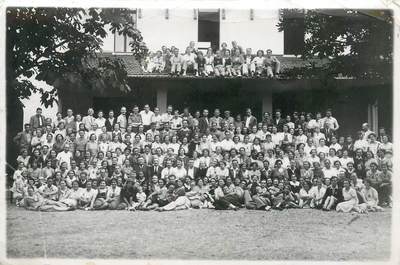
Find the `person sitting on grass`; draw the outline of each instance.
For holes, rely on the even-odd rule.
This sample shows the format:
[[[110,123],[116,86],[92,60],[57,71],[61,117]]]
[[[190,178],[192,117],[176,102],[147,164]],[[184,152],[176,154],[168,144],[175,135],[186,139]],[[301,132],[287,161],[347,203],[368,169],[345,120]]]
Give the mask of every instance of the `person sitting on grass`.
[[[311,202],[310,204],[311,208],[322,209],[323,205],[323,200],[326,190],[327,189],[323,186],[322,179],[320,178],[316,180],[314,178],[314,181],[316,181],[316,185],[311,188],[310,190],[310,194],[312,198]]]
[[[214,194],[214,205],[216,210],[238,210],[241,204],[240,199],[238,195],[235,191],[229,191],[229,189],[225,184],[225,180],[223,179],[219,179],[218,182],[218,187],[215,189]]]
[[[329,187],[327,189],[324,196],[323,201],[323,206],[322,210],[327,211],[329,211],[336,208],[336,205],[341,202],[343,201],[342,189],[339,188],[338,183],[338,178],[334,175],[331,179],[331,183]]]
[[[23,175],[27,175],[27,173],[26,171],[22,171],[26,173],[22,174],[14,174],[14,180],[12,188],[10,189],[12,193],[14,199],[17,206],[20,206],[24,196],[24,189],[26,180],[23,176]]]
[[[364,187],[361,191],[361,193],[363,196],[366,202],[366,209],[369,211],[381,211],[383,210],[382,207],[378,206],[379,202],[378,192],[371,186],[371,181],[367,179],[365,179],[364,182]]]
[[[129,210],[130,210],[134,211],[143,206],[146,201],[147,197],[145,192],[143,191],[143,187],[139,185],[137,186],[136,201],[133,202],[129,208]]]
[[[299,208],[299,204],[296,204],[295,198],[293,194],[290,190],[290,185],[286,185],[285,186],[283,182],[279,182],[278,186],[280,190],[277,194],[274,195],[273,200],[274,203],[273,208],[274,209],[280,210],[292,208]]]
[[[125,183],[125,185],[121,188],[120,197],[120,203],[118,206],[118,210],[130,210],[132,207],[134,203],[134,201],[136,197],[137,189],[134,185],[134,182],[132,178],[128,178]]]
[[[300,208],[311,208],[312,195],[310,192],[310,186],[308,182],[306,181],[304,181],[304,182],[301,189],[300,188],[299,197],[299,204]]]
[[[94,204],[97,194],[97,190],[93,189],[92,186],[92,181],[90,180],[89,179],[86,183],[86,188],[81,190],[81,193],[78,202],[78,208],[80,209],[89,210],[93,209]]]
[[[349,180],[345,179],[343,182],[342,195],[343,193],[343,202],[338,203],[336,207],[336,211],[341,212],[348,213],[354,211],[361,213],[365,212],[365,210],[364,210],[358,206],[359,202],[356,190],[350,186],[350,184]]]
[[[162,207],[173,201],[175,198],[174,191],[176,186],[172,183],[165,184],[167,183],[162,179],[160,179],[159,182],[160,187],[151,194],[148,197],[147,201],[139,208],[137,209],[142,210],[154,210],[160,207]]]
[[[99,184],[99,189],[98,187],[96,198],[93,205],[93,209],[96,210],[103,210],[107,209],[109,205],[107,201],[107,196],[108,188],[107,188],[105,180],[101,180]]]
[[[108,208],[111,210],[115,210],[117,209],[120,202],[120,198],[121,188],[117,186],[117,181],[114,177],[111,181],[111,185],[108,189],[107,192],[106,201],[108,204]]]
[[[178,192],[180,193],[178,197],[173,201],[162,207],[155,209],[158,211],[166,211],[179,210],[183,210],[191,208],[191,207],[196,208],[200,208],[202,204],[201,199],[199,186],[196,186],[195,190],[184,193],[183,194],[179,188]]]
[[[73,210],[76,205],[68,205],[62,202],[54,201],[56,200],[47,199],[43,198],[40,193],[34,191],[34,188],[30,185],[27,190],[27,194],[24,197],[24,201],[23,199],[25,209],[35,211],[44,211],[48,212],[53,211],[66,211]]]

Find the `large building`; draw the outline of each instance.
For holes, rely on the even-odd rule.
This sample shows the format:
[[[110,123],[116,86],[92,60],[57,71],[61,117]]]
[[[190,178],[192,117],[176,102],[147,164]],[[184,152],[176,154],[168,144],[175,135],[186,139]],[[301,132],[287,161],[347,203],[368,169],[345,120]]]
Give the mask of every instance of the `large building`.
[[[381,125],[391,130],[392,114],[392,80],[359,80],[351,78],[337,78],[330,81],[314,79],[305,79],[293,77],[274,80],[262,78],[215,78],[173,77],[144,73],[139,63],[129,51],[129,38],[111,33],[105,38],[101,56],[116,56],[123,60],[127,68],[130,85],[133,89],[132,93],[125,93],[111,89],[101,92],[78,91],[74,88],[59,90],[59,110],[65,113],[67,108],[73,108],[76,113],[86,113],[89,106],[105,110],[113,109],[119,112],[119,107],[123,105],[129,109],[136,104],[142,107],[146,102],[152,107],[158,106],[163,112],[169,104],[179,109],[188,106],[193,111],[198,109],[209,108],[212,112],[213,108],[229,109],[235,114],[242,114],[246,107],[251,107],[257,117],[261,117],[261,113],[279,108],[286,114],[296,111],[316,112],[320,111],[324,112],[326,108],[332,108],[335,116],[343,123],[342,133],[354,133],[362,122],[369,122],[376,132]],[[231,47],[231,42],[235,41],[244,48],[252,48],[253,51],[271,49],[281,62],[284,76],[285,72],[291,69],[303,66],[309,63],[294,55],[300,52],[304,44],[304,19],[302,11],[293,11],[250,9],[136,9],[134,16],[135,25],[141,32],[145,42],[150,51],[160,50],[162,45],[178,47],[183,53],[190,41],[195,41],[199,49],[211,47],[216,49],[225,41]],[[277,25],[281,17],[291,26],[280,32]],[[316,65],[326,63],[328,59],[315,61]]]

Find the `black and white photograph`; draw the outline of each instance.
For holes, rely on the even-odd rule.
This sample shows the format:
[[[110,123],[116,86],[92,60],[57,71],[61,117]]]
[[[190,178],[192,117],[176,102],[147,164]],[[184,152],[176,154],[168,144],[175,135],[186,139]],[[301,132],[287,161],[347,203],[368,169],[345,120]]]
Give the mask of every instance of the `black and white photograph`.
[[[18,260],[41,259],[165,260],[238,261],[346,261],[393,262],[394,215],[400,210],[396,207],[394,143],[397,139],[394,126],[394,39],[398,37],[394,8],[331,8],[247,6],[194,7],[96,7],[95,1],[91,7],[67,6],[9,6],[5,8],[5,144],[4,179],[5,259]]]

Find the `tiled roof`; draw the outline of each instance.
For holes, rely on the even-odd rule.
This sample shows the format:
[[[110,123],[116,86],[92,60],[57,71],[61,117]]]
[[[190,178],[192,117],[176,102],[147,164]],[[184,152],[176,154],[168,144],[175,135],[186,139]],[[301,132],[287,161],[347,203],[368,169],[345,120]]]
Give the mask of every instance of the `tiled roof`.
[[[140,64],[138,60],[136,60],[134,56],[129,54],[119,54],[103,53],[99,56],[115,57],[120,58],[125,64],[128,75],[133,77],[137,76],[138,77],[160,77],[167,76],[167,73],[163,74],[155,73],[147,73],[143,71]],[[316,67],[320,67],[328,63],[330,59],[312,59],[307,61],[297,57],[291,56],[275,55],[281,63],[281,72],[284,74],[287,70],[295,68],[299,68],[304,67],[308,65],[315,64]]]

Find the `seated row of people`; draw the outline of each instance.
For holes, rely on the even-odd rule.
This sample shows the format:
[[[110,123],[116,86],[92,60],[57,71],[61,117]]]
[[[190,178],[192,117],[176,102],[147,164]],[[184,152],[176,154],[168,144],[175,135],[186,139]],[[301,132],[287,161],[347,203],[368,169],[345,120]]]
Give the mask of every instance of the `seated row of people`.
[[[253,76],[257,77],[264,76],[271,78],[275,77],[280,73],[281,67],[281,63],[276,57],[272,55],[272,50],[267,49],[265,54],[263,50],[258,50],[255,55],[250,47],[244,51],[234,40],[230,51],[227,47],[227,43],[223,43],[220,49],[214,52],[212,48],[208,48],[205,54],[201,51],[195,49],[192,41],[183,54],[175,46],[169,49],[164,46],[161,50],[151,54],[146,60],[143,70],[150,73],[160,73],[167,72],[173,75],[180,75],[185,76],[189,73],[199,76],[229,76],[235,76],[239,77],[244,76]]]

